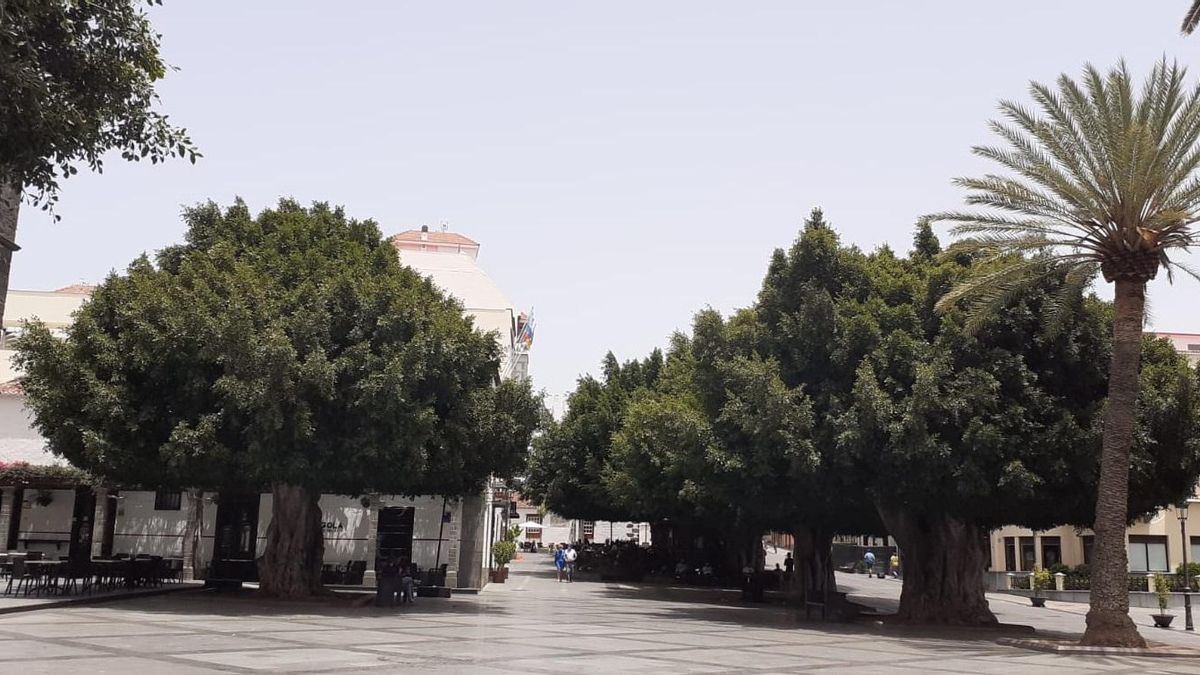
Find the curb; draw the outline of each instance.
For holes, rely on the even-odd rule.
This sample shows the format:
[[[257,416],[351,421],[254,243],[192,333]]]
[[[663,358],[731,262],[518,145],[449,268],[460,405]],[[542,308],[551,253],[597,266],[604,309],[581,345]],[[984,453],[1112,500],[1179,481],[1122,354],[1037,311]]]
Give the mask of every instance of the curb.
[[[82,596],[35,604],[12,607],[0,607],[0,615],[12,614],[73,606],[98,604],[143,598],[187,591],[200,591],[205,590],[199,585],[179,585],[168,588],[161,588],[134,593],[118,594],[103,596]]]
[[[1200,658],[1200,650],[1183,647],[1166,646],[1142,648],[1085,646],[1072,643],[1046,640],[1007,638],[997,639],[998,644],[1049,653],[1079,655],[1106,656],[1172,657],[1177,658]]]

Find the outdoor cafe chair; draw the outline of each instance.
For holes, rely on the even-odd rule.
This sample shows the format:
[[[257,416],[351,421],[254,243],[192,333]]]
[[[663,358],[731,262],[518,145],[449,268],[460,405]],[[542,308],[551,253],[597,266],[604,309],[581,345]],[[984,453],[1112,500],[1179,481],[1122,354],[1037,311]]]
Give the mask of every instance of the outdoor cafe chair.
[[[24,587],[25,595],[29,594],[30,587],[35,584],[36,578],[32,575],[27,567],[23,556],[13,558],[12,569],[5,592],[6,595],[14,593],[13,582],[17,583],[16,592],[20,592]]]

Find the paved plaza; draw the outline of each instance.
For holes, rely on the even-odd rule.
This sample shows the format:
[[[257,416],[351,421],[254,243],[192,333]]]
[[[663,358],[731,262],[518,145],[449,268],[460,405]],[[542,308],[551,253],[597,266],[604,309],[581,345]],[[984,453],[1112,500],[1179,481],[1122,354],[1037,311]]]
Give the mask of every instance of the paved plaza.
[[[0,617],[0,673],[117,673],[312,672],[597,673],[638,672],[654,673],[791,672],[814,670],[833,672],[1117,673],[1200,672],[1200,661],[1162,658],[1107,658],[1049,655],[996,645],[992,637],[904,636],[875,627],[804,623],[784,608],[739,606],[732,594],[703,590],[650,588],[601,583],[556,584],[544,557],[516,564],[508,584],[491,586],[478,596],[462,595],[449,600],[429,599],[395,610],[329,606],[305,603],[275,603],[191,593],[136,599],[116,604],[48,609]],[[899,585],[866,587],[887,592]]]

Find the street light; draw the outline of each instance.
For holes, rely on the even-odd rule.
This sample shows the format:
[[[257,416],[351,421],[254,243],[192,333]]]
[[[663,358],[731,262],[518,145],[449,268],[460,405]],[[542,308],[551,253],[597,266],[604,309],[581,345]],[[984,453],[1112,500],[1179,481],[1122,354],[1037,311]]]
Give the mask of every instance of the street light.
[[[1194,631],[1190,598],[1190,587],[1191,579],[1187,556],[1189,544],[1186,532],[1186,523],[1188,516],[1189,503],[1185,500],[1177,508],[1178,518],[1180,523],[1181,533],[1184,586],[1185,630]]]

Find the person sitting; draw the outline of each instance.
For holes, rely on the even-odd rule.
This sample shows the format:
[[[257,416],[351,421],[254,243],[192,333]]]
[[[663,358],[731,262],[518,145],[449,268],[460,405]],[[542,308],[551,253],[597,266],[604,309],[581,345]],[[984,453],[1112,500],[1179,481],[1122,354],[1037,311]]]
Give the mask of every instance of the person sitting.
[[[377,565],[377,579],[376,606],[385,607],[392,607],[396,605],[397,596],[401,589],[401,565],[399,559],[394,554],[382,560]]]
[[[401,592],[401,603],[411,603],[415,601],[415,594],[416,580],[419,575],[419,569],[415,563],[411,563],[405,571],[401,578],[400,586]]]

